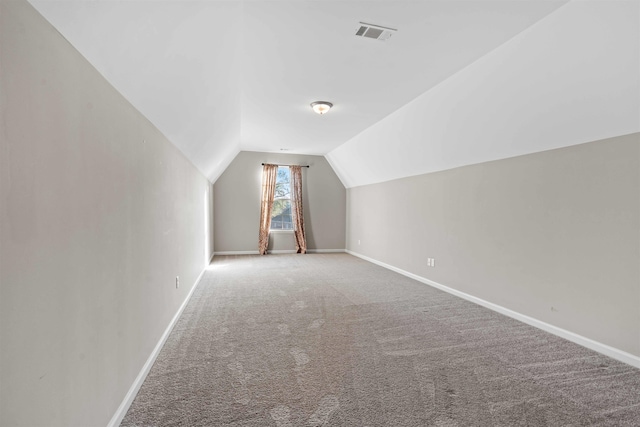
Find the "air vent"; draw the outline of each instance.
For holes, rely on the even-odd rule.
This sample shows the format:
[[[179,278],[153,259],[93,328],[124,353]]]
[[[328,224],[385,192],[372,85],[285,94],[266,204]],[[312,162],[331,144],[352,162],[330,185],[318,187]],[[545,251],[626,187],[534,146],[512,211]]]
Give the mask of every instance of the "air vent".
[[[374,39],[384,41],[390,38],[398,30],[381,26],[360,22],[356,33],[355,34],[356,36]]]

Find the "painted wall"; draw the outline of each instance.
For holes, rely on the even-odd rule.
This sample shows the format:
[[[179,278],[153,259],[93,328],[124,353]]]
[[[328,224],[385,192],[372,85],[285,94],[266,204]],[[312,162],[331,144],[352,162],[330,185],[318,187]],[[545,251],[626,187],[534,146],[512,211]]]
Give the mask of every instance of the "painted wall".
[[[104,80],[27,2],[3,0],[0,4],[0,179],[0,343],[0,426],[104,426],[110,421],[153,349],[206,264],[205,211],[210,184],[161,133]],[[176,289],[175,276],[180,276],[180,289]]]
[[[344,250],[345,245],[346,209],[346,190],[326,160],[321,156],[252,152],[242,151],[214,184],[215,252],[242,251],[258,252],[258,242],[262,163],[311,165],[309,169],[303,167],[303,204],[307,247],[311,250],[326,250],[337,249]],[[277,232],[271,234],[269,250],[295,250],[294,236],[292,232]]]
[[[534,318],[640,357],[640,135],[636,133],[605,140],[349,189],[347,211],[347,249]],[[435,258],[435,267],[427,267],[427,258]]]

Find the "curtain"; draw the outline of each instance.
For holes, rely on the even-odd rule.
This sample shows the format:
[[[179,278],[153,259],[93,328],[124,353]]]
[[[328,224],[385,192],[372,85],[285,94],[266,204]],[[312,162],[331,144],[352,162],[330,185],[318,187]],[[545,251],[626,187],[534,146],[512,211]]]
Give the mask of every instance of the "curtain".
[[[291,202],[293,218],[293,223],[296,246],[297,253],[305,254],[307,252],[307,248],[304,228],[303,213],[302,184],[302,170],[301,166],[290,166],[291,184]]]
[[[264,256],[267,252],[269,238],[269,233],[271,222],[271,215],[273,206],[276,182],[278,166],[273,164],[263,164],[263,170],[261,196],[260,226],[259,231],[259,253]]]

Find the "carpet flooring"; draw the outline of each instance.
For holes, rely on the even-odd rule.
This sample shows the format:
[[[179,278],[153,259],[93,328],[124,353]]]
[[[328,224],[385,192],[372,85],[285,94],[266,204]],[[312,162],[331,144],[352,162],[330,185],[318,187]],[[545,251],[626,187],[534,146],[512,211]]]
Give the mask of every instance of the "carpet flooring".
[[[121,425],[126,426],[207,426],[250,427],[344,426],[363,427],[386,426],[640,426],[640,370],[347,254],[310,254],[304,255],[232,256],[215,257],[165,344]]]

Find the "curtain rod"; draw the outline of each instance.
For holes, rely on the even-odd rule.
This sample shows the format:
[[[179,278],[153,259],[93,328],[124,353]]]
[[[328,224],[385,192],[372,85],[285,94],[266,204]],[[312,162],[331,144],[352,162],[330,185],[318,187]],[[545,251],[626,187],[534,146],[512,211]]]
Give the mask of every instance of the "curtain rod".
[[[299,165],[291,165],[281,164],[277,164],[277,166],[297,166]],[[309,168],[311,166],[309,165],[301,165],[299,166]],[[265,164],[266,163],[262,163],[263,167]]]

